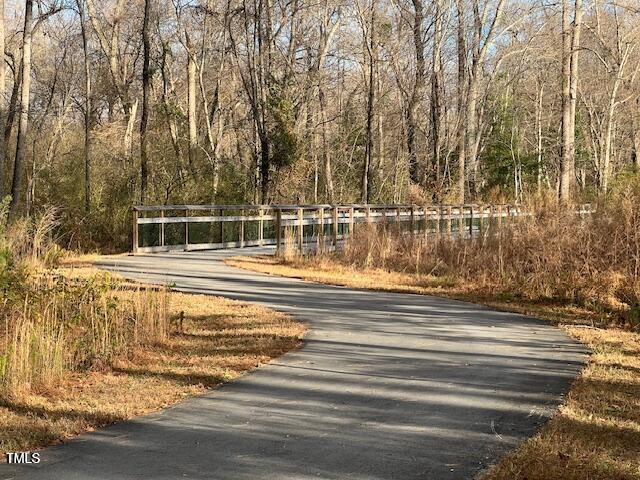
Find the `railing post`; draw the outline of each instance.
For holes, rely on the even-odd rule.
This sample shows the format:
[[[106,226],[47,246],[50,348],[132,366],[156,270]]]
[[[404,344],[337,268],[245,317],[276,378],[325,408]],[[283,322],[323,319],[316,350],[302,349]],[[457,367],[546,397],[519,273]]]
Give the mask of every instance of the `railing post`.
[[[447,207],[447,214],[446,225],[448,238],[451,239],[452,237],[452,208],[449,204]]]
[[[324,208],[320,207],[318,210],[318,236],[317,241],[318,243],[317,248],[319,252],[324,251]]]
[[[333,205],[332,210],[332,216],[333,238],[333,244],[335,248],[337,248],[338,238],[338,207]]]
[[[436,215],[435,226],[435,233],[437,239],[441,236],[441,227],[442,213],[443,209],[441,205],[434,210],[435,217]]]
[[[160,210],[160,217],[162,220],[160,224],[160,246],[164,248],[165,242],[165,231],[164,214],[164,210]]]
[[[349,211],[349,239],[353,238],[355,221],[354,217],[355,211],[354,212],[354,207],[352,206]]]
[[[261,207],[259,210],[259,223],[258,242],[261,247],[264,243],[264,221],[263,217],[264,215],[264,211]]]
[[[134,254],[138,253],[139,237],[138,222],[139,214],[138,210],[134,208],[132,211],[133,228],[132,233],[132,253]]]
[[[473,237],[473,216],[474,212],[473,207],[471,204],[469,207],[469,238],[472,239]]]
[[[220,215],[221,219],[220,224],[220,234],[221,244],[224,248],[224,222],[222,218],[224,215],[224,210],[222,209],[220,209]]]
[[[458,235],[460,239],[463,238],[464,234],[464,227],[465,221],[464,210],[464,206],[460,204],[459,209],[459,215],[458,224],[459,222],[458,229]]]
[[[185,251],[188,251],[189,243],[189,227],[188,214],[188,210],[185,210],[185,214],[184,212],[185,218]]]
[[[427,205],[423,205],[423,231],[425,239],[428,237],[429,230],[428,227],[428,209]]]
[[[240,248],[244,247],[244,240],[245,234],[244,229],[245,225],[244,218],[240,219],[240,236],[239,234],[240,240]],[[242,218],[243,216],[244,217],[245,210],[241,210],[240,213]]]
[[[298,208],[298,245],[299,252],[302,254],[304,245],[304,212],[303,208]]]
[[[411,204],[410,211],[410,226],[411,234],[414,235],[415,233],[415,207],[412,205]]]
[[[281,209],[276,207],[275,233],[276,235],[276,255],[280,255],[281,253],[281,239],[282,241],[281,234]]]
[[[483,236],[484,224],[485,205],[481,204],[479,206],[479,236],[481,237]]]
[[[506,224],[509,225],[511,224],[511,206],[509,203],[506,207],[507,209],[507,213]]]
[[[370,211],[370,207],[368,206],[366,206],[365,209],[365,215],[366,221],[367,223],[371,223]]]

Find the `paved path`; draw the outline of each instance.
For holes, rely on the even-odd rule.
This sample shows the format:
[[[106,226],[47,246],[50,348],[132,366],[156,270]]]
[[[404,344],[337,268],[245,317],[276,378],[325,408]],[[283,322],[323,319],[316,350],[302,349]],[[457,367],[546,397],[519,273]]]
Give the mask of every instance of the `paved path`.
[[[39,466],[15,468],[0,464],[0,478],[69,480],[78,479],[296,479],[470,479],[534,431],[553,411],[586,358],[584,349],[558,330],[542,322],[514,314],[495,312],[476,305],[419,295],[372,292],[315,284],[241,271],[224,265],[220,259],[240,252],[234,251],[179,253],[105,259],[104,267],[115,269],[132,278],[173,283],[179,290],[219,295],[268,305],[291,313],[310,327],[305,346],[227,385],[163,411],[83,435],[66,444],[44,450]]]

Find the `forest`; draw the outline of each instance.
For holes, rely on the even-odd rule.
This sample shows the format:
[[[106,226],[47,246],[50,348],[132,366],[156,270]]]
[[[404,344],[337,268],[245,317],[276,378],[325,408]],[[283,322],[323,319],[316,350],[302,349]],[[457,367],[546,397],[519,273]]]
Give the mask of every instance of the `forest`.
[[[6,60],[0,64],[0,129],[4,129],[4,142],[0,142],[0,197],[10,196],[10,216],[28,216],[50,205],[58,209],[62,242],[71,248],[121,250],[130,243],[130,208],[135,204],[294,203],[452,203],[501,200],[517,202],[544,190],[565,199],[591,200],[606,193],[618,179],[630,176],[640,165],[639,7],[634,0],[431,0],[317,0],[29,0],[0,3],[5,13],[0,37]]]

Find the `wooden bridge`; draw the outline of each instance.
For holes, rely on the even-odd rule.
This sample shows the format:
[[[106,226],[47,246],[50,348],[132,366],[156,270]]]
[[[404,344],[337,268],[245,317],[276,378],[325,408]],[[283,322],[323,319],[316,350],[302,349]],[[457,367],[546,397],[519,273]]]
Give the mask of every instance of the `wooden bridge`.
[[[451,237],[467,237],[491,227],[499,226],[515,217],[529,215],[518,205],[508,204],[486,205],[475,204],[455,205],[386,205],[364,204],[334,205],[323,204],[319,205],[171,205],[139,206],[133,207],[133,253],[147,253],[180,250],[186,251],[273,245],[279,250],[287,238],[292,239],[301,250],[305,244],[333,245],[353,235],[360,224],[375,223],[395,223],[401,230],[428,235],[445,235]]]

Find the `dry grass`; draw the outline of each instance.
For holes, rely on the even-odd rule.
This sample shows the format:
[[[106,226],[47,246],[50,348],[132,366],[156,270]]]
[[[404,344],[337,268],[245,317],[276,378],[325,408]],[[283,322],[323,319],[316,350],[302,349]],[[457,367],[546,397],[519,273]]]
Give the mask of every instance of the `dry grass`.
[[[610,318],[601,312],[558,302],[540,301],[527,301],[485,291],[482,295],[471,286],[445,278],[362,268],[342,264],[336,256],[300,257],[286,263],[272,257],[236,257],[227,262],[231,265],[260,272],[355,288],[435,295],[482,303],[494,308],[532,315],[549,320],[580,341],[590,346],[593,352],[589,363],[572,387],[563,406],[539,433],[505,458],[484,476],[484,480],[615,480],[640,479],[640,333],[619,328],[601,328],[596,325],[609,325]]]
[[[237,257],[228,261],[232,265],[262,272],[357,288],[442,296],[485,304],[494,308],[532,315],[549,320],[593,350],[589,363],[575,382],[559,411],[539,432],[485,473],[484,480],[640,480],[640,188],[635,187],[618,193],[593,216],[585,219],[549,204],[538,209],[532,218],[514,222],[507,226],[488,228],[480,238],[460,241],[399,234],[394,227],[364,227],[342,252],[309,256],[289,255],[282,259]]]
[[[170,328],[164,340],[135,345],[124,354],[117,355],[111,361],[93,365],[88,370],[66,371],[54,382],[16,394],[3,396],[0,402],[0,448],[3,452],[31,449],[62,441],[80,433],[117,421],[154,411],[232,379],[299,345],[304,328],[287,316],[260,306],[208,296],[167,293],[168,313],[171,320]],[[96,269],[67,267],[57,271],[69,278],[92,278]]]

